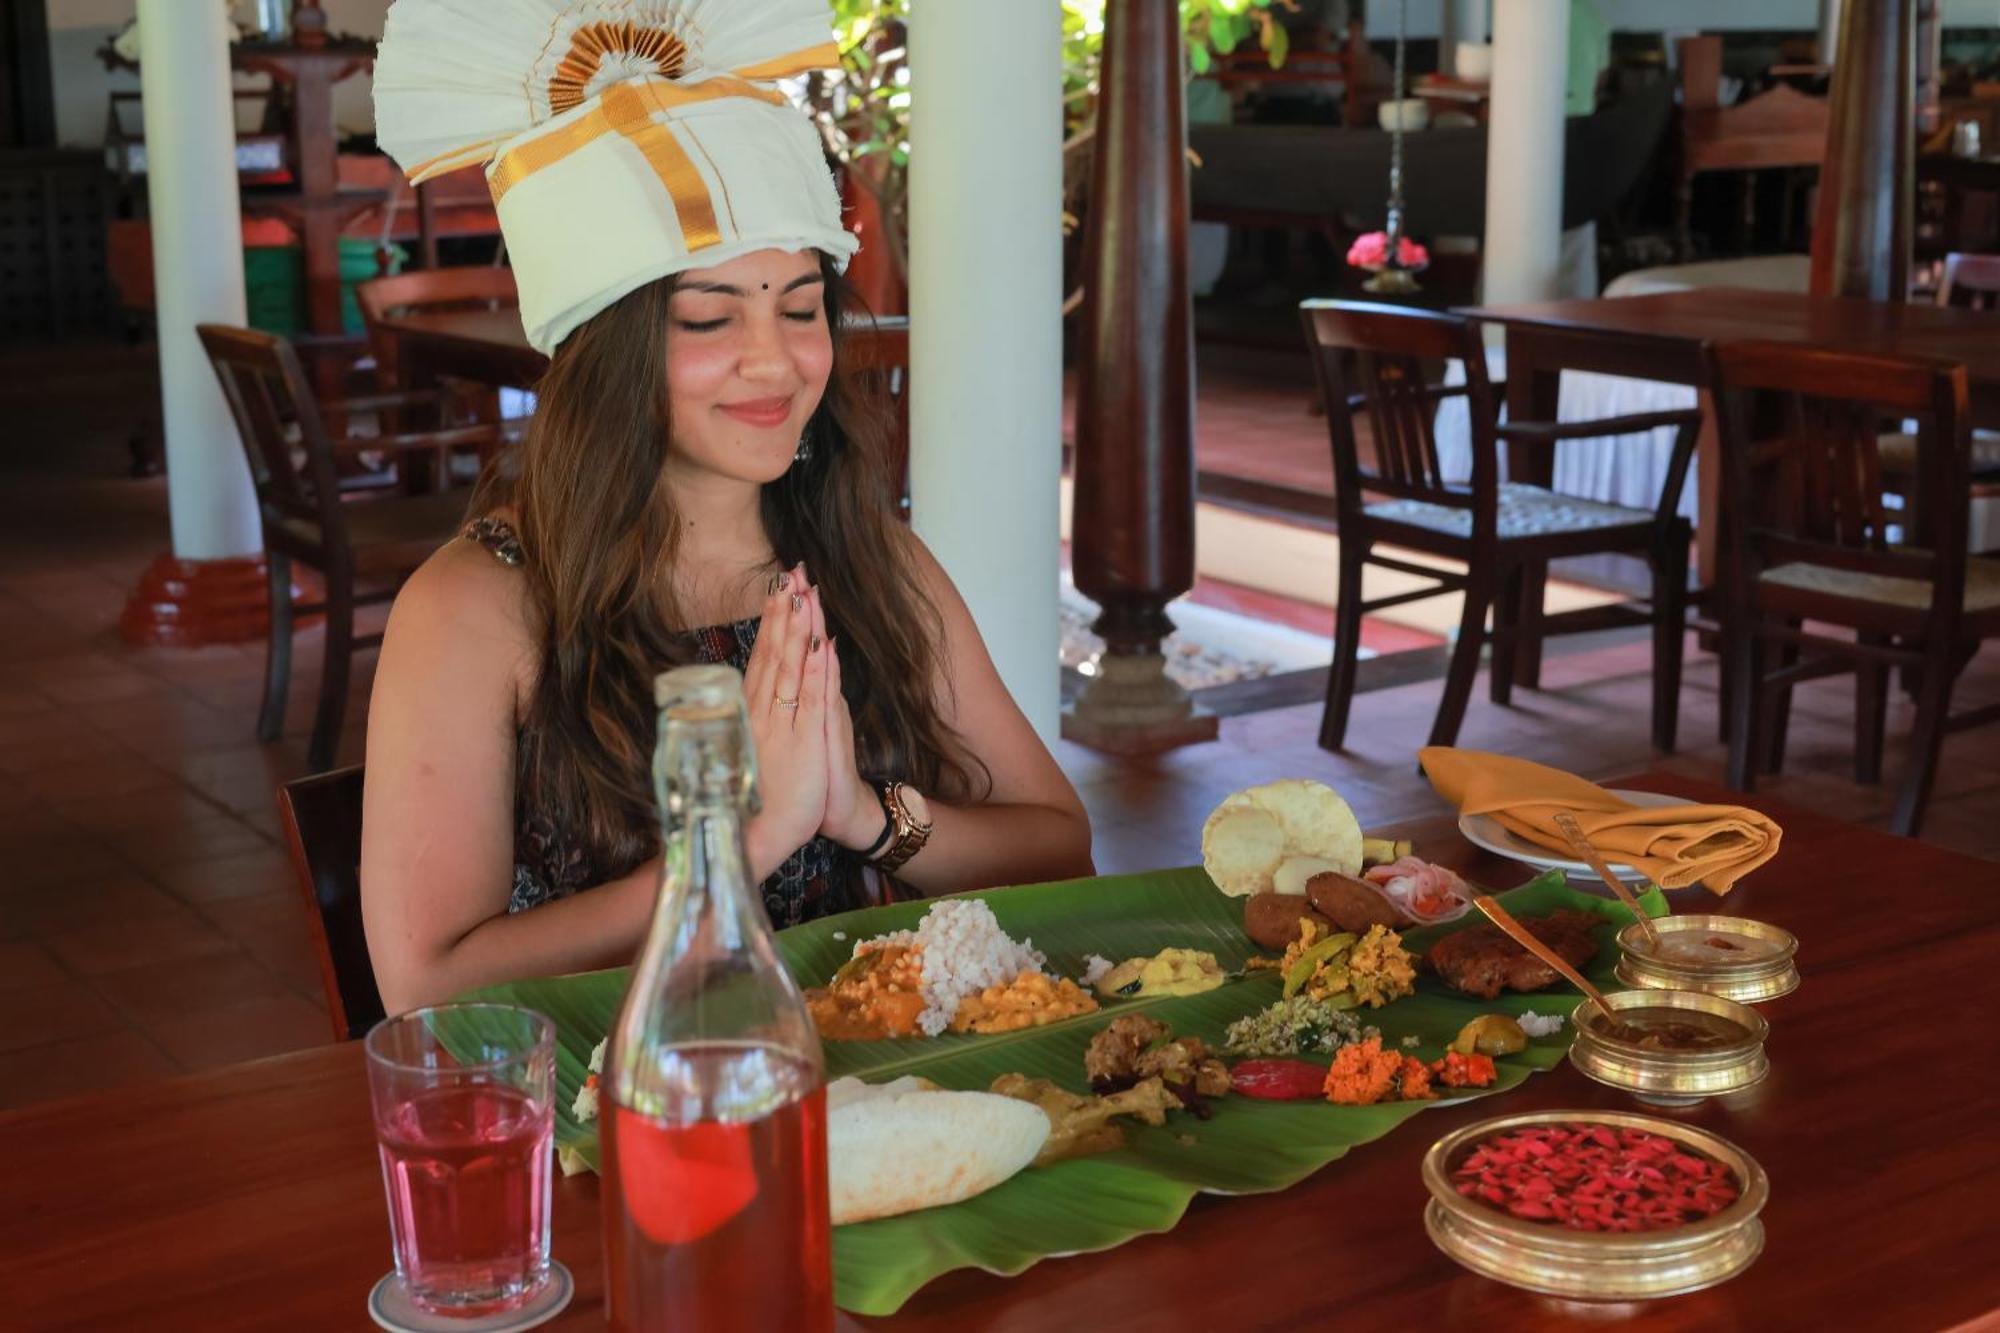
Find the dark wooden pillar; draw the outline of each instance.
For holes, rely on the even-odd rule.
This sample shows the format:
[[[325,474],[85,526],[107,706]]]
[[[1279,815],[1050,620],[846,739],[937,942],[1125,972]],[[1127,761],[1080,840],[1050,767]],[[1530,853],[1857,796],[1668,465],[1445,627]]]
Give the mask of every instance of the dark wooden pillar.
[[[1165,675],[1161,641],[1174,629],[1164,606],[1191,587],[1194,579],[1194,483],[1191,314],[1187,261],[1189,212],[1179,9],[1171,0],[1111,0],[1106,9],[1096,138],[1085,247],[1085,285],[1076,421],[1072,562],[1076,585],[1102,608],[1093,628],[1108,644],[1091,682],[1062,720],[1065,737],[1113,752],[1150,752],[1215,737],[1217,724]]]
[[[1913,229],[1914,0],[1845,0],[1831,98],[1830,119],[1813,234],[1811,280],[1813,294],[1862,297],[1899,302],[1907,298]]]

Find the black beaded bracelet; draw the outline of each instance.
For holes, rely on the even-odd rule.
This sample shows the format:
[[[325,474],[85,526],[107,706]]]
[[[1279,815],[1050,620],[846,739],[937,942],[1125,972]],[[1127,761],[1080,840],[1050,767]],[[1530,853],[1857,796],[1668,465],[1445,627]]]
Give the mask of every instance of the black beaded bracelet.
[[[884,830],[869,847],[859,854],[864,861],[871,860],[889,844],[896,829],[896,822],[878,788],[877,795],[883,806],[885,821]]]

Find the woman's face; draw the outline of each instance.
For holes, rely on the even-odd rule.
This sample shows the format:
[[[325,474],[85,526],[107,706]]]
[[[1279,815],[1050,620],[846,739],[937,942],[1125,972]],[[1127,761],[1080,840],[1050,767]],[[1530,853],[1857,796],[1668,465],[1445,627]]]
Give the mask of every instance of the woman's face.
[[[775,480],[789,468],[804,431],[825,390],[833,356],[818,254],[769,249],[683,274],[671,299],[666,353],[672,436],[669,449],[676,462],[728,478],[761,484]]]

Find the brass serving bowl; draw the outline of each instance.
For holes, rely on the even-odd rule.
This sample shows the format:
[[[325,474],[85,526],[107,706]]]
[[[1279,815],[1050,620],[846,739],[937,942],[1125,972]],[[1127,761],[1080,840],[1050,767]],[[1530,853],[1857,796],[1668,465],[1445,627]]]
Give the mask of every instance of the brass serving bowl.
[[[1677,1295],[1716,1285],[1744,1271],[1763,1249],[1764,1231],[1758,1215],[1768,1198],[1768,1178],[1756,1161],[1729,1141],[1695,1128],[1635,1113],[1592,1111],[1547,1111],[1497,1117],[1457,1130],[1436,1142],[1425,1156],[1421,1175],[1431,1196],[1424,1215],[1427,1233],[1445,1254],[1473,1272],[1518,1287],[1555,1296],[1585,1301],[1632,1301]],[[1548,1124],[1593,1125],[1640,1130],[1664,1136],[1726,1166],[1740,1191],[1737,1200],[1713,1217],[1669,1230],[1632,1233],[1587,1233],[1520,1219],[1459,1194],[1451,1183],[1451,1172],[1479,1142],[1505,1131]]]
[[[1745,1040],[1713,1049],[1681,1052],[1646,1049],[1605,1035],[1598,1028],[1596,1004],[1586,999],[1571,1014],[1574,1036],[1568,1058],[1586,1077],[1633,1093],[1640,1100],[1667,1106],[1690,1105],[1706,1097],[1736,1091],[1762,1080],[1770,1070],[1764,1047],[1769,1025],[1754,1009],[1727,998],[1691,991],[1629,990],[1610,993],[1604,998],[1614,1011],[1645,1008],[1665,1008],[1704,1012],[1727,1019],[1746,1030]]]
[[[1772,953],[1743,962],[1692,962],[1658,957],[1647,951],[1643,928],[1636,923],[1626,926],[1616,937],[1621,956],[1615,974],[1619,981],[1631,987],[1708,993],[1749,1005],[1783,996],[1797,988],[1800,979],[1795,960],[1797,940],[1790,932],[1764,922],[1730,916],[1692,914],[1659,918],[1652,923],[1665,942],[1677,936],[1735,936],[1771,944]]]

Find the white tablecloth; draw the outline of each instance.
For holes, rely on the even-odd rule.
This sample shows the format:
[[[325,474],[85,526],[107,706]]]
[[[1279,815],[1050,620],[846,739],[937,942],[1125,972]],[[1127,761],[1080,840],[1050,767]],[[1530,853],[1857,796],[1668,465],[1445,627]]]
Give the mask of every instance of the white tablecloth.
[[[1606,440],[1565,441],[1556,445],[1553,488],[1559,492],[1648,510],[1657,504],[1673,448],[1675,431],[1663,429]],[[1606,297],[1624,297],[1711,286],[1732,286],[1779,291],[1806,291],[1808,256],[1779,255],[1636,270],[1623,275],[1606,287]],[[1557,419],[1567,422],[1666,410],[1683,410],[1697,406],[1697,392],[1690,386],[1567,370],[1561,377]],[[1448,481],[1469,481],[1471,465],[1467,407],[1463,397],[1442,402],[1435,430],[1440,464]],[[1697,492],[1692,467],[1677,509],[1688,518],[1695,518]],[[1497,381],[1505,376],[1505,354],[1496,348],[1488,353],[1489,375]],[[1446,372],[1447,383],[1464,383],[1463,367],[1454,362]]]
[[[1657,505],[1674,445],[1675,431],[1658,429],[1639,434],[1603,440],[1561,441],[1555,446],[1554,491],[1649,510]],[[1693,387],[1588,373],[1566,372],[1561,377],[1558,420],[1571,421],[1695,407],[1698,397]],[[1460,396],[1442,401],[1435,429],[1441,469],[1447,481],[1466,482],[1470,480],[1471,458],[1467,400]],[[1679,512],[1693,520],[1697,502],[1693,467],[1679,502]],[[1496,348],[1488,353],[1489,375],[1497,381],[1505,375],[1505,354]],[[1446,383],[1464,383],[1463,365],[1453,362],[1446,372]],[[1501,449],[1501,476],[1506,479],[1505,448]]]

